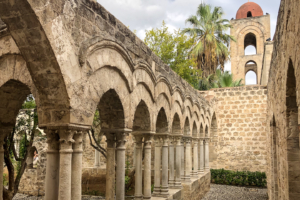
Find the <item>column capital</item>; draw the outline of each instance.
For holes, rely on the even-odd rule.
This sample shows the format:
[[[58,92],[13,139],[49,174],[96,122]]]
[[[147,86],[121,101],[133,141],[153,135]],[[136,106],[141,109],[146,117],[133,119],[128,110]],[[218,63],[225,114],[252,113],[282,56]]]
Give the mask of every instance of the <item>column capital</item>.
[[[144,148],[150,148],[151,150],[152,138],[153,140],[153,135],[146,135],[144,138]]]
[[[128,134],[123,132],[123,133],[120,132],[116,134],[117,149],[124,149],[125,151],[125,145],[127,141],[126,138],[127,135],[128,137]]]
[[[194,137],[193,139],[192,137],[192,140],[194,144],[198,144],[199,140],[199,138],[198,137]]]
[[[82,147],[83,139],[83,138],[88,131],[89,130],[78,130],[80,131],[76,131],[73,136],[74,143],[73,144],[73,152],[76,153],[82,153],[83,151]]]
[[[105,133],[107,145],[107,148],[115,148],[116,138],[115,139],[115,134],[106,132]]]
[[[210,142],[210,138],[204,138],[204,142],[207,143],[209,143]]]

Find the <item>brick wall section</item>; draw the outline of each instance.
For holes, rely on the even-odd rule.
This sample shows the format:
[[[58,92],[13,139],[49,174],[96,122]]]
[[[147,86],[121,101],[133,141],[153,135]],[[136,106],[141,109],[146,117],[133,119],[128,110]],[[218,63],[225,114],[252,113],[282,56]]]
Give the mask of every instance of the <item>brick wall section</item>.
[[[266,171],[266,142],[267,138],[266,134],[267,92],[267,88],[264,86],[245,86],[234,88],[216,89],[209,91],[210,95],[214,95],[218,100],[217,113],[218,128],[217,135],[212,137],[210,145],[210,152],[211,168],[223,168],[233,170],[265,171]]]

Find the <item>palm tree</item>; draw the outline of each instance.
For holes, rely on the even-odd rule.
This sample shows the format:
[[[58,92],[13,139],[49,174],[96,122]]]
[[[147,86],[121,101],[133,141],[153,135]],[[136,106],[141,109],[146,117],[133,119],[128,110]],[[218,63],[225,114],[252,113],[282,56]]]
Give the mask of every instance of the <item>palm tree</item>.
[[[213,10],[211,6],[201,3],[199,6],[196,15],[190,16],[185,22],[191,24],[194,28],[185,28],[182,33],[187,33],[193,36],[196,36],[196,40],[192,50],[192,55],[197,58],[197,67],[203,71],[203,75],[207,76],[216,72],[218,66],[223,72],[225,63],[229,60],[230,53],[228,48],[231,40],[235,41],[234,37],[225,33],[231,26],[228,19],[221,19],[224,14],[221,7],[214,7]]]

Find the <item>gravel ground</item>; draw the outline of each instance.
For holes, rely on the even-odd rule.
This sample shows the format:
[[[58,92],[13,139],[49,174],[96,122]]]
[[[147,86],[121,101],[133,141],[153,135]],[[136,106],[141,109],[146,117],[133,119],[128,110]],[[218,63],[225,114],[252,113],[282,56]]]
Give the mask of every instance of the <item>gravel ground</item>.
[[[267,189],[254,188],[246,187],[239,187],[233,186],[221,185],[211,184],[211,188],[210,190],[205,196],[202,200],[267,200],[268,198],[267,193]]]
[[[268,198],[267,193],[267,189],[253,188],[245,187],[241,187],[222,185],[211,184],[211,188],[210,190],[202,200],[267,200]],[[14,200],[43,200],[43,198],[41,197],[30,197],[26,195],[21,194],[17,194],[13,199]],[[82,200],[97,200],[104,199],[103,197],[82,196]]]

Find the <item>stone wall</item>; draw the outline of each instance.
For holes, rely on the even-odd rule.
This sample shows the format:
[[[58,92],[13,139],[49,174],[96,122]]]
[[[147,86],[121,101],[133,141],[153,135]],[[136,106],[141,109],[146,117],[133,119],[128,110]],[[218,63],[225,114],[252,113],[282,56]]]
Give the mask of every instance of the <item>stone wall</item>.
[[[216,119],[217,117],[217,131],[213,131],[213,124],[211,129],[210,156],[210,164],[211,168],[221,168],[233,170],[266,171],[266,142],[267,138],[266,133],[267,93],[267,88],[264,86],[246,86],[242,87],[214,89],[208,92],[209,96],[214,96],[217,100]]]

